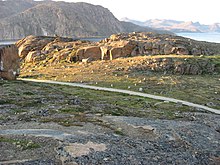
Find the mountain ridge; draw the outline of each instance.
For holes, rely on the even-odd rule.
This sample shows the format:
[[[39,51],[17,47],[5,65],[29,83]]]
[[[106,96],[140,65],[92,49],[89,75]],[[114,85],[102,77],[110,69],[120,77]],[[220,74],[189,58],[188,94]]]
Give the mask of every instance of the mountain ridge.
[[[198,22],[187,21],[189,22],[175,20],[167,19],[151,19],[144,21],[139,21],[130,19],[125,17],[126,18],[122,18],[121,21],[131,22],[137,25],[142,26],[147,26],[153,28],[155,28],[161,30],[165,30],[170,31],[175,33],[184,32],[220,32],[220,23],[216,23],[209,25],[202,24]]]
[[[162,30],[156,30],[152,28],[146,27],[142,27],[131,23],[123,22],[119,21],[108,9],[103,7],[99,5],[93,5],[88,3],[80,2],[74,3],[66,2],[44,1],[22,0],[17,0],[13,1],[9,0],[7,1],[0,1],[0,11],[9,12],[8,15],[4,15],[0,12],[0,39],[19,39],[25,37],[29,35],[34,35],[38,36],[45,35],[53,36],[56,35],[66,37],[81,37],[104,36],[108,36],[112,34],[117,33],[137,31],[145,31],[163,33],[170,33]],[[11,13],[6,10],[9,5]],[[13,2],[16,9],[13,9]]]

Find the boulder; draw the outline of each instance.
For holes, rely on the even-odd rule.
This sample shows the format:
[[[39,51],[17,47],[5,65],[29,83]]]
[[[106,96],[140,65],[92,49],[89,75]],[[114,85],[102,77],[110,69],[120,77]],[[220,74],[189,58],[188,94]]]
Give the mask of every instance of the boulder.
[[[16,46],[14,45],[8,45],[6,46],[0,46],[0,77],[5,79],[12,80],[16,79],[16,78],[20,73],[20,66],[19,61],[18,50]]]
[[[86,47],[84,48],[84,52],[82,58],[84,59],[89,58],[93,60],[100,60],[101,58],[101,50],[99,46],[88,46],[90,47]]]
[[[37,37],[33,36],[29,36],[17,42],[16,45],[18,47],[18,51],[19,57],[22,57],[20,58],[25,59],[29,52],[32,51],[39,51],[43,49],[48,43],[54,40],[54,38],[52,37],[45,37],[39,36]]]
[[[201,55],[202,53],[202,51],[197,48],[192,48],[191,52],[193,56],[194,55]]]
[[[188,55],[189,54],[189,50],[185,47],[183,46],[180,46],[176,47],[176,53],[174,54],[181,55]]]
[[[110,58],[111,60],[117,58],[122,57],[126,57],[131,56],[131,55],[133,51],[136,46],[137,45],[133,42],[129,41],[115,41],[117,42],[112,42],[111,45],[112,49],[111,47],[110,54]]]
[[[76,55],[81,62],[83,58],[84,59],[90,58],[92,60],[100,60],[101,58],[101,53],[102,55],[101,48],[98,46],[87,46],[89,47],[84,47],[77,50]]]

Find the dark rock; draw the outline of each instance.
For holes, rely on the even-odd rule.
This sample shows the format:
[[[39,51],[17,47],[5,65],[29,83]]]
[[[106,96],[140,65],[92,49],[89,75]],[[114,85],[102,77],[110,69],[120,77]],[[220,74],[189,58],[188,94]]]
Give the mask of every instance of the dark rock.
[[[5,46],[0,46],[0,78],[9,79],[7,80],[12,80],[16,79],[16,78],[20,73],[20,64],[19,60],[18,51],[17,47],[14,45],[9,45]]]

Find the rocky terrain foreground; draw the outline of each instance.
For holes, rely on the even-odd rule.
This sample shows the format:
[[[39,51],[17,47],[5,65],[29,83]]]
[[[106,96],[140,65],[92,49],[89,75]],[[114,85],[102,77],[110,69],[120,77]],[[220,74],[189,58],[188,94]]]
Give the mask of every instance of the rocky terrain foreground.
[[[219,164],[220,160],[220,135],[220,116],[196,109],[176,104],[166,103],[149,99],[107,92],[95,91],[88,90],[72,87],[16,81],[12,82],[4,81],[0,81],[0,87],[1,91],[0,96],[0,105],[1,109],[0,120],[0,164],[92,164],[182,164]]]
[[[183,105],[180,101],[176,103],[120,93],[93,90],[63,85],[24,81],[20,80],[14,81],[0,80],[0,164],[14,164],[19,165],[40,164],[75,165],[104,164],[116,165],[125,164],[131,165],[186,164],[199,164],[216,165],[220,164],[220,115],[208,111],[203,108]],[[59,37],[41,37],[29,36],[17,42],[21,64],[20,78],[29,78],[53,80],[68,82],[75,82],[89,85],[122,89],[178,99],[198,104],[218,110],[220,109],[220,95],[219,77],[220,69],[219,44],[196,41],[177,36],[148,33],[131,33],[113,35],[99,42],[91,42]]]

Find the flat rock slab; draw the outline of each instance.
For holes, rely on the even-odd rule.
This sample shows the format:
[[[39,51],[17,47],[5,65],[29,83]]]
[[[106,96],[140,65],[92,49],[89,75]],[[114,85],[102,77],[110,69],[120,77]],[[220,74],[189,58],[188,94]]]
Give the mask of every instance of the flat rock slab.
[[[73,157],[79,157],[84,155],[88,155],[91,151],[99,152],[101,151],[105,151],[107,148],[105,144],[103,143],[94,143],[90,141],[85,144],[79,143],[74,143],[70,145],[65,147],[64,149]]]

